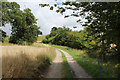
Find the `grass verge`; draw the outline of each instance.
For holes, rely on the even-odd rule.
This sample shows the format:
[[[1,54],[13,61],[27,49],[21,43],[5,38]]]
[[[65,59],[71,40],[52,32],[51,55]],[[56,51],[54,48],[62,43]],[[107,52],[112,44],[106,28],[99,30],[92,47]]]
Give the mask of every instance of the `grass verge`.
[[[63,61],[62,74],[63,74],[62,77],[63,75],[63,80],[67,78],[73,78],[72,75],[69,65],[65,56],[63,52],[59,50],[60,51],[62,55]]]
[[[55,47],[63,50],[67,52],[77,61],[79,65],[83,67],[86,72],[94,78],[117,78],[118,77],[117,72],[118,72],[118,68],[119,64],[115,64],[110,62],[104,63],[106,62],[101,62],[99,59],[100,67],[100,68],[99,68],[98,61],[98,60],[94,58],[90,58],[86,53],[85,55],[85,51],[81,50],[73,49],[68,47],[62,46],[53,45],[53,47]],[[101,74],[100,76],[100,69],[101,67],[102,76]]]

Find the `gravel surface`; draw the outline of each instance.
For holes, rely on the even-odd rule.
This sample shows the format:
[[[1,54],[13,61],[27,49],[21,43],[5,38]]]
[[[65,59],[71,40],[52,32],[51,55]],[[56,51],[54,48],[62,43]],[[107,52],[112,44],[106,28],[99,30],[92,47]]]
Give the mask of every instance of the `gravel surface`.
[[[83,68],[73,59],[71,55],[70,55],[66,52],[60,49],[58,49],[64,53],[67,59],[69,65],[71,69],[71,71],[73,75],[74,78],[93,78],[91,76],[87,74]]]
[[[57,50],[56,51],[56,56],[54,60],[52,66],[51,64],[48,70],[48,72],[45,77],[46,78],[62,78],[62,72],[61,74],[62,70],[62,62],[63,62],[61,53]]]

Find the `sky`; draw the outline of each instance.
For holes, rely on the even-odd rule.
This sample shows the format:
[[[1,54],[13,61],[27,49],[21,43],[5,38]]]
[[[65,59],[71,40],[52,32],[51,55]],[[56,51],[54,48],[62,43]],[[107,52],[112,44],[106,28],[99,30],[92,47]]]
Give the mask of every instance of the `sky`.
[[[50,8],[49,7],[45,7],[41,8],[39,5],[39,4],[50,3],[48,4],[52,5],[56,3],[58,6],[62,6],[61,3],[66,0],[56,0],[58,1],[52,0],[7,0],[10,2],[17,2],[20,6],[21,8],[19,9],[23,10],[27,8],[30,8],[32,13],[33,13],[36,18],[37,20],[38,18],[37,24],[40,28],[40,31],[42,31],[43,35],[46,35],[50,33],[51,29],[51,28],[55,26],[56,27],[61,27],[66,26],[64,27],[69,27],[70,29],[78,31],[83,29],[83,28],[80,23],[75,22],[79,19],[75,17],[64,18],[64,15],[59,14],[61,13],[56,13],[54,9],[53,11],[48,9]],[[3,29],[6,33],[7,31],[7,33],[9,36],[11,32],[11,28],[10,24],[7,24]],[[69,10],[64,14],[69,14],[72,12]],[[73,27],[73,26],[77,26],[77,27],[75,30]]]

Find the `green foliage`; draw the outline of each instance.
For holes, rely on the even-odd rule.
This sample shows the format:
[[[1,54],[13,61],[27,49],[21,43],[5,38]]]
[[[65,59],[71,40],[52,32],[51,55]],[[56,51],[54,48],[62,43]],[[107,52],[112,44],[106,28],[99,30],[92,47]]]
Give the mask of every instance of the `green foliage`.
[[[77,32],[73,32],[59,31],[62,33],[56,35],[49,41],[49,37],[47,38],[48,42],[51,42],[54,44],[68,46],[74,48],[82,49],[86,49],[89,56],[94,57],[98,59],[102,59],[102,61],[111,61],[115,62],[120,63],[120,58],[119,60],[120,54],[120,25],[120,2],[86,2],[70,1],[66,1],[61,4],[65,6],[57,6],[56,12],[59,13],[63,14],[65,11],[70,10],[74,12],[68,15],[65,14],[65,18],[72,16],[80,18],[76,21],[78,22],[83,26],[85,27],[84,30],[80,31],[79,33]],[[89,71],[91,69],[94,69],[92,70],[90,71],[96,71],[96,70],[91,67],[97,67],[95,66],[90,63],[95,61],[90,60],[90,62],[84,65],[81,61],[82,59],[78,56],[76,60],[83,66],[85,67],[85,69]],[[120,74],[120,65],[117,69],[118,73],[118,78]],[[110,69],[106,72],[104,72],[105,76],[107,76],[110,70]],[[84,20],[82,23],[82,19],[86,19],[88,21],[84,22]],[[104,68],[103,71],[105,71],[109,68],[105,67],[107,68],[102,67]],[[96,73],[92,75],[97,76]],[[89,64],[89,66],[86,65]],[[113,45],[115,46],[110,46]],[[94,72],[90,72],[92,73]]]
[[[50,10],[53,10],[53,6],[52,7],[51,5]]]
[[[85,71],[94,78],[95,78],[95,80],[99,78],[118,78],[119,74],[118,73],[118,67],[120,64],[115,63],[111,61],[107,62],[103,62],[100,60],[99,60],[101,68],[102,74],[102,76],[100,76],[99,66],[98,63],[98,59],[91,58],[86,54],[86,50],[81,50],[73,49],[68,47],[62,46],[52,45],[52,46],[63,50],[70,54],[77,62],[80,66],[82,66]]]
[[[49,36],[48,34],[46,37],[47,38],[43,40],[43,43],[50,43],[60,45],[68,46],[74,48],[80,49],[83,48],[83,44],[82,46],[79,40],[81,34],[78,32],[72,32],[72,30],[68,28],[64,28],[66,27],[61,28],[59,27],[60,28],[53,27]]]
[[[4,42],[4,38],[6,38],[7,34],[6,36],[6,32],[4,32],[4,31],[0,29],[0,42]]]
[[[43,42],[41,41],[45,39],[47,35],[40,35],[42,36],[38,36],[37,41],[38,42]]]
[[[3,27],[6,23],[10,23],[12,26],[12,32],[10,38],[10,43],[22,44],[26,45],[24,44],[30,44],[38,40],[37,39],[37,38],[39,34],[43,34],[39,31],[40,26],[39,28],[36,24],[37,19],[35,19],[35,17],[29,8],[25,9],[23,10],[25,11],[21,11],[20,9],[20,5],[15,2],[3,2],[2,5],[2,9],[3,7],[2,12],[2,17],[3,15],[2,19],[2,23]]]
[[[120,11],[119,6],[120,8],[120,2],[85,2],[69,1],[65,1],[67,2],[63,2],[63,4],[61,4],[65,6],[57,6],[56,12],[63,14],[65,11],[70,10],[74,12],[69,15],[65,15],[65,18],[72,16],[80,18],[76,21],[82,24],[80,25],[87,27],[82,31],[80,31],[80,36],[78,36],[78,39],[71,39],[70,38],[71,42],[75,42],[72,44],[72,43],[68,45],[71,45],[71,47],[76,46],[74,45],[76,42],[79,46],[81,44],[83,47],[87,49],[89,55],[93,55],[93,54],[92,54],[94,50],[98,50],[97,52],[99,53],[95,54],[94,55],[98,56],[97,55],[103,59],[103,61],[105,61],[107,56],[112,56],[116,57],[117,60],[119,55],[120,58],[120,55],[120,37],[120,30],[119,32],[120,26]],[[57,42],[60,44],[66,44],[61,40],[65,41],[66,43],[65,39],[60,39],[58,39],[62,41]],[[82,22],[82,19],[86,19],[87,20],[86,22]],[[111,46],[111,44],[117,45],[115,47]],[[64,34],[63,37],[66,37]],[[78,41],[80,44],[77,43]]]
[[[95,38],[93,37],[97,35],[91,35],[87,32],[87,28],[84,29],[84,30],[77,32],[79,31],[72,31],[68,28],[63,27],[65,28],[59,28],[53,27],[50,34],[45,37],[47,38],[43,40],[43,43],[50,43],[64,46],[68,46],[72,48],[81,49],[85,49],[83,48],[90,49],[91,49],[98,44],[95,43],[98,42],[94,40]]]
[[[9,36],[8,35],[4,38],[3,39],[4,44],[5,43],[9,43]]]
[[[100,43],[101,41],[101,45],[97,48],[101,49],[101,53],[105,60],[106,53],[107,55],[108,53],[112,55],[111,53],[111,51],[113,51],[112,53],[116,53],[114,55],[117,55],[115,56],[119,55],[120,45],[119,40],[120,42],[120,30],[119,32],[120,26],[119,28],[120,22],[119,24],[120,20],[120,11],[119,6],[120,8],[120,2],[113,3],[112,1],[112,3],[108,2],[104,2],[104,3],[101,2],[97,3],[99,2],[92,3],[94,2],[88,3],[83,3],[85,2],[80,3],[74,2],[66,2],[62,4],[66,5],[70,5],[74,6],[79,9],[80,8],[82,8],[82,11],[78,12],[76,15],[83,16],[84,18],[88,20],[83,26],[87,26],[88,27],[88,31],[87,29],[88,34],[92,35],[95,34],[99,36],[96,37],[95,35],[94,39],[95,37],[94,41],[96,41]],[[109,45],[114,44],[116,45],[114,52],[113,50],[110,49],[111,46]],[[70,9],[73,10],[74,12],[77,10]],[[80,22],[81,22],[81,20],[77,21]],[[97,46],[93,47],[95,46],[92,47],[94,48]],[[88,15],[85,14],[88,13]],[[74,15],[72,15],[72,16],[76,16]]]

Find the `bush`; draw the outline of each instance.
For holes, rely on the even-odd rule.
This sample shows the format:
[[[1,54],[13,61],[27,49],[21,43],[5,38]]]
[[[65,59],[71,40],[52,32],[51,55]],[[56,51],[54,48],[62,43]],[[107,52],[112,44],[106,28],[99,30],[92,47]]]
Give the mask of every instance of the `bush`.
[[[41,42],[45,43],[49,43],[47,39],[45,39]]]
[[[3,42],[5,43],[9,43],[9,36],[5,36],[7,37],[3,38]]]

